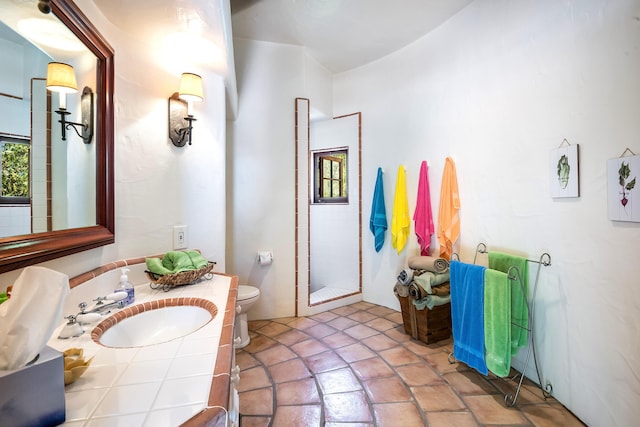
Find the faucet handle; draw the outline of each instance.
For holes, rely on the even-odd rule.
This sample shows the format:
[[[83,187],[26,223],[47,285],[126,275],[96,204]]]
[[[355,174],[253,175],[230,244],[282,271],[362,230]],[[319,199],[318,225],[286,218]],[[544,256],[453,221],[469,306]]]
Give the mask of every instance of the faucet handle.
[[[96,305],[101,305],[103,304],[105,300],[120,301],[128,297],[128,293],[124,291],[116,291],[118,292],[111,293],[105,296],[103,296],[99,297],[92,300],[96,302]]]
[[[82,302],[78,304],[79,309],[80,307],[81,313],[84,313],[86,309],[87,305],[87,303],[86,302]]]
[[[81,324],[90,324],[102,319],[102,316],[98,313],[81,313],[76,316],[76,321]]]

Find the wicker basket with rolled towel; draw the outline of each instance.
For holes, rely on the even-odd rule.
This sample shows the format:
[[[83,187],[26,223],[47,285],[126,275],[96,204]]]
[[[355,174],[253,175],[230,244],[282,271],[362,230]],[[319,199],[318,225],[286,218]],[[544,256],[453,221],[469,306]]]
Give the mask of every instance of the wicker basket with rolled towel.
[[[425,256],[414,256],[408,258],[408,265],[410,269],[417,270],[425,270],[436,273],[443,273],[449,270],[449,263],[446,259],[437,257]]]

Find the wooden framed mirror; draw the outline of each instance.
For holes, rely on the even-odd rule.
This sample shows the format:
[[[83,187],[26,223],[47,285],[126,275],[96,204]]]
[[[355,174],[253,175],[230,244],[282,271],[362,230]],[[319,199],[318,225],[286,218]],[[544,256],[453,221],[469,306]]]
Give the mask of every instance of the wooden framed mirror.
[[[114,80],[114,50],[75,4],[70,0],[50,0],[51,11],[96,57],[96,75],[95,102],[96,113],[95,117],[96,171],[95,193],[96,199],[96,223],[90,226],[0,238],[0,273],[13,270],[113,243],[115,239],[114,210],[114,109],[113,102]],[[32,7],[37,8],[36,1]]]

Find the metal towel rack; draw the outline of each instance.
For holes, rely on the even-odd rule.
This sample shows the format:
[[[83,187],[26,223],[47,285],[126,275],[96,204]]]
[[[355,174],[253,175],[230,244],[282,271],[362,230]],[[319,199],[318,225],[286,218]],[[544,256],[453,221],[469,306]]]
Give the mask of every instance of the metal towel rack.
[[[551,265],[551,258],[549,254],[545,252],[536,260],[527,259],[527,262],[537,264],[537,269],[530,302],[526,294],[522,278],[521,273],[517,267],[511,266],[508,270],[507,275],[509,280],[519,284],[524,295],[528,311],[528,326],[521,325],[511,322],[514,326],[528,330],[528,350],[526,355],[524,367],[520,373],[509,379],[514,382],[520,376],[515,393],[505,393],[504,400],[507,406],[514,406],[519,395],[526,371],[532,355],[533,357],[536,374],[540,382],[539,386],[543,394],[544,398],[551,397],[553,389],[551,383],[547,382],[543,388],[542,383],[542,378],[538,364],[535,345],[535,338],[533,324],[537,289],[541,267]],[[478,254],[484,254],[488,253],[487,246],[483,243],[479,243],[474,254],[473,264],[476,264]],[[450,353],[448,359],[450,364],[456,363],[453,353]],[[460,261],[459,255],[455,252],[450,258]]]

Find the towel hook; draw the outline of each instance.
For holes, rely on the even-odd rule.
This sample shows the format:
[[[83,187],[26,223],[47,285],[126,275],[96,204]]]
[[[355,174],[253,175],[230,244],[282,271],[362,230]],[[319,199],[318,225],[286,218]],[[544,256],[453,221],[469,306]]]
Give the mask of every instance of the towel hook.
[[[565,137],[561,143],[558,148],[561,148],[566,142],[567,146],[569,146],[571,145]]]
[[[539,263],[544,266],[550,266],[551,264],[551,259],[550,254],[545,252],[540,256],[540,260]]]
[[[474,253],[474,257],[473,264],[476,264],[476,261],[478,253],[483,254],[488,253],[486,245],[486,244],[482,243],[482,242],[477,245],[475,255]]]

